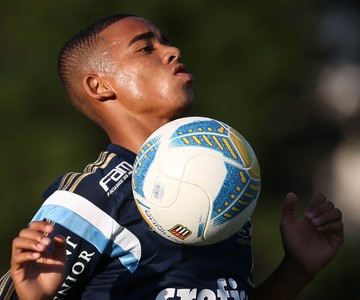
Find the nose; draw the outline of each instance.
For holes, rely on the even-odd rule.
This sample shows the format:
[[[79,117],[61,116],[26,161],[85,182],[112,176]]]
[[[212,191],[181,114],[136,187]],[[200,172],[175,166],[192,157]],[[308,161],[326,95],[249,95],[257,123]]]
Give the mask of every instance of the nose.
[[[163,45],[164,48],[163,59],[162,59],[164,64],[169,64],[174,61],[175,62],[181,62],[181,54],[180,49],[174,46]]]

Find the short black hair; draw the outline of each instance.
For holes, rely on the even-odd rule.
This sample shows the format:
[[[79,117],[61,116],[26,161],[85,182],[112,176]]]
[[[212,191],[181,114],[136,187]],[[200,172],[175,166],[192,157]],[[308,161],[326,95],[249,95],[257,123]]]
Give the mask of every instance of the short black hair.
[[[58,70],[60,79],[67,95],[69,96],[73,103],[76,101],[74,93],[74,85],[78,79],[79,73],[85,64],[91,64],[92,58],[93,55],[98,48],[101,40],[98,35],[101,32],[111,25],[127,17],[137,17],[136,15],[125,13],[121,14],[116,14],[104,17],[98,20],[79,32],[64,45],[61,50],[58,57]]]

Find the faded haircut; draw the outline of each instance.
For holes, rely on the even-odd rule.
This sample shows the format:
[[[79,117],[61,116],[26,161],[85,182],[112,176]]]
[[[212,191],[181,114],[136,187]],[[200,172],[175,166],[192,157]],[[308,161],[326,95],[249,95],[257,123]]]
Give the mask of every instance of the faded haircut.
[[[102,41],[98,34],[111,25],[127,17],[136,16],[131,14],[116,14],[102,18],[90,25],[78,33],[65,44],[61,50],[58,57],[58,70],[61,82],[64,88],[66,93],[76,107],[77,107],[76,85],[78,85],[82,74],[85,70],[99,71],[102,67],[102,62],[97,60],[99,58],[96,56],[101,49]]]

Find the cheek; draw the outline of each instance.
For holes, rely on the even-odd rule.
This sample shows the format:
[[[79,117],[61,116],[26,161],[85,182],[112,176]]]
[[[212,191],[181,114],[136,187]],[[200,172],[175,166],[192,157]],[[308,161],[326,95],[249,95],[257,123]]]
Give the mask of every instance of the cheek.
[[[168,72],[166,72],[155,64],[141,63],[135,63],[127,61],[120,61],[117,69],[115,72],[116,82],[119,95],[139,100],[143,98],[147,99],[149,98],[158,101],[164,98],[169,98],[169,95],[173,89],[171,88],[168,76]]]
[[[161,84],[158,88],[159,88],[159,92],[162,98],[169,98],[169,93],[170,95],[171,90],[170,86],[166,83]]]
[[[135,80],[129,79],[125,86],[125,92],[129,93],[131,95],[135,98],[138,99],[142,98],[144,92],[141,86],[137,80]]]
[[[118,90],[117,92],[124,96],[137,98],[141,98],[144,92],[143,89],[143,85],[144,79],[142,75],[141,77],[138,73],[131,70],[127,70],[125,71],[119,71],[116,76],[116,85]]]

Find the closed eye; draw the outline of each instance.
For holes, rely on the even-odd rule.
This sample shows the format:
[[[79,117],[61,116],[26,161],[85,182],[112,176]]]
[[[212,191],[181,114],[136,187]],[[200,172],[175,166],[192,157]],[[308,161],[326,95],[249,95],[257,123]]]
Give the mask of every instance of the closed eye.
[[[147,45],[147,46],[140,48],[141,49],[138,51],[143,52],[149,53],[155,50],[154,46],[152,45]]]

